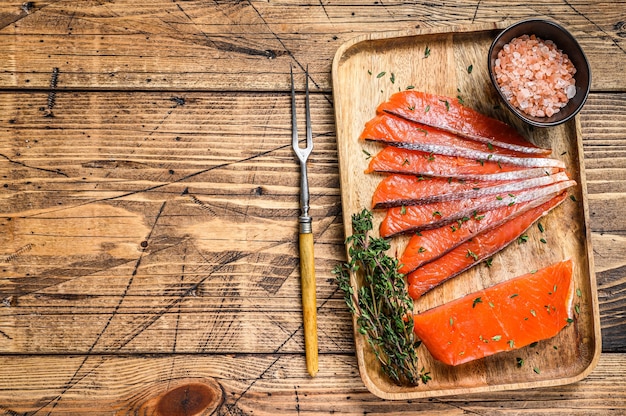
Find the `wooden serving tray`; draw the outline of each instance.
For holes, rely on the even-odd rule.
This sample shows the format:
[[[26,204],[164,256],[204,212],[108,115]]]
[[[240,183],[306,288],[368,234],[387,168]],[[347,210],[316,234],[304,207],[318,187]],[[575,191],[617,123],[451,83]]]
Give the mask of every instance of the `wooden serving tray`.
[[[588,222],[588,209],[579,118],[557,127],[538,129],[524,125],[500,103],[488,76],[487,55],[491,41],[505,25],[490,24],[420,30],[409,33],[378,33],[359,37],[341,46],[335,55],[332,71],[345,233],[351,235],[351,215],[371,207],[372,194],[382,175],[364,173],[368,163],[366,152],[373,155],[381,149],[380,144],[359,142],[358,138],[366,121],[374,117],[376,107],[393,93],[411,86],[418,90],[454,97],[461,96],[465,104],[479,111],[512,124],[533,143],[552,150],[552,156],[565,162],[570,176],[577,182],[577,186],[569,190],[570,198],[542,219],[543,233],[534,225],[527,231],[528,241],[524,243],[515,242],[493,257],[492,267],[479,265],[426,294],[415,303],[415,311],[420,312],[488,286],[568,258],[574,259],[574,279],[578,295],[574,299],[577,311],[574,322],[553,338],[537,344],[454,367],[435,361],[424,347],[419,348],[420,361],[433,378],[424,386],[396,386],[382,374],[374,356],[364,338],[355,331],[355,341],[360,373],[364,383],[373,394],[385,399],[405,399],[557,385],[575,382],[589,374],[597,362],[601,349],[598,305]],[[394,238],[390,255],[401,254],[408,238]],[[383,212],[375,212],[375,232],[383,216]],[[524,359],[524,366],[518,367],[516,363],[517,357]],[[353,275],[352,283],[355,288],[358,284]]]

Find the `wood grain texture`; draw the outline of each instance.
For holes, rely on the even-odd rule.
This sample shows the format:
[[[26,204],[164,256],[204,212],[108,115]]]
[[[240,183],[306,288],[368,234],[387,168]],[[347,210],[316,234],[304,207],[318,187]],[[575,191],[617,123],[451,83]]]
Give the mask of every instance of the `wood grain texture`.
[[[149,352],[206,350],[274,352],[280,345],[287,351],[301,350],[301,310],[297,238],[299,170],[290,147],[290,122],[288,114],[264,110],[289,103],[288,95],[237,95],[187,96],[173,100],[171,94],[112,94],[108,95],[58,94],[53,117],[44,117],[39,110],[39,94],[31,100],[21,95],[4,102],[13,118],[2,122],[12,140],[2,142],[2,172],[6,185],[2,202],[3,292],[5,297],[12,297],[15,307],[11,320],[2,321],[8,338],[2,349],[15,352],[28,350],[81,352],[117,349]],[[343,253],[334,249],[342,243],[335,160],[331,118],[320,110],[329,108],[324,96],[315,96],[312,103],[316,146],[309,174],[312,194],[317,267],[324,277]],[[320,332],[338,334],[350,327],[333,323],[337,309],[343,314],[343,305],[334,298],[336,286],[323,277],[318,284],[319,307],[325,304],[329,312],[320,311]],[[162,120],[150,119],[157,105],[165,105]],[[174,342],[173,332],[198,342]],[[85,328],[80,341],[70,339],[77,328]],[[63,322],[50,323],[50,314],[64,316]],[[332,340],[321,349],[337,350],[337,344]],[[350,348],[351,340],[345,339],[339,348]],[[250,314],[248,318],[236,319],[240,313]],[[25,339],[17,332],[32,334]],[[104,124],[92,119],[107,118]],[[327,313],[330,327],[323,322]],[[194,333],[202,327],[203,336]],[[298,334],[290,343],[290,334]],[[244,125],[255,126],[242,131]]]
[[[626,341],[626,333],[622,320],[612,313],[625,310],[623,304],[625,299],[626,281],[626,206],[626,134],[626,121],[622,118],[626,112],[626,94],[600,94],[586,106],[582,118],[582,125],[585,138],[583,144],[589,200],[592,237],[598,284],[598,292],[601,305],[603,325],[603,351],[623,351]]]
[[[0,311],[0,414],[128,414],[157,412],[159,400],[179,387],[203,385],[222,388],[223,402],[213,414],[465,414],[625,414],[624,404],[626,244],[624,234],[626,86],[621,67],[624,55],[624,1],[519,2],[462,0],[443,2],[255,1],[90,1],[48,0],[32,2],[0,0]],[[534,16],[550,17],[572,30],[588,53],[594,72],[594,90],[581,116],[592,235],[603,336],[603,353],[596,371],[579,383],[563,387],[386,403],[366,391],[358,374],[350,317],[329,272],[337,262],[345,260],[335,125],[330,73],[332,57],[341,43],[365,33],[499,22]],[[298,265],[298,164],[290,149],[289,66],[297,68],[297,88],[304,90],[303,68],[308,64],[311,73],[314,149],[309,166],[317,277],[320,371],[315,380],[306,375]]]
[[[3,1],[0,19],[0,48],[7,57],[0,62],[0,88],[48,88],[53,68],[59,68],[58,89],[84,88],[93,89],[263,90],[288,89],[287,75],[291,63],[302,69],[308,65],[312,80],[312,89],[330,90],[330,67],[335,50],[345,41],[368,32],[394,31],[462,24],[512,21],[532,17],[545,17],[561,23],[573,32],[590,58],[593,74],[593,90],[624,90],[626,83],[615,63],[623,60],[626,53],[624,43],[625,0],[587,2],[582,0],[548,3],[538,0],[523,3],[465,0],[441,3],[391,1],[354,4],[350,1],[307,3],[287,0],[273,1],[219,2],[210,6],[201,1],[125,1],[91,2],[46,1],[36,2],[26,11],[22,6],[23,2]]]
[[[506,415],[510,414],[555,415],[621,415],[626,411],[625,375],[613,369],[626,365],[626,356],[622,354],[604,354],[594,372],[581,382],[565,386],[510,392],[498,392],[419,400],[383,401],[367,391],[359,379],[354,355],[320,355],[320,371],[315,379],[306,374],[304,361],[288,355],[273,354],[267,355],[251,354],[219,355],[118,356],[31,356],[5,357],[0,362],[0,410],[5,414],[48,414],[61,415],[97,413],[104,414],[129,415],[140,409],[154,409],[154,400],[183,385],[199,384],[212,387],[216,382],[223,391],[223,402],[214,413],[198,413],[204,415],[272,415],[319,414],[360,415],[372,413],[406,415],[460,415],[475,414]],[[520,372],[532,372],[532,368],[520,368]]]
[[[93,347],[97,350],[156,352],[217,350],[270,352],[283,343],[285,327],[298,332],[300,311],[297,252],[298,164],[290,149],[290,112],[265,111],[279,106],[288,110],[289,94],[187,93],[178,97],[186,103],[178,106],[169,93],[58,93],[53,117],[44,117],[39,108],[47,96],[40,93],[0,94],[0,130],[6,139],[1,142],[0,175],[3,179],[0,222],[2,298],[13,308],[0,308],[2,330],[8,335],[0,343],[4,352],[87,352],[114,311],[120,312],[103,338],[111,340]],[[619,129],[626,124],[626,100],[615,100],[612,94],[592,94],[581,116],[589,187],[591,224],[604,333],[615,334],[604,345],[614,351],[624,351],[623,295],[626,242],[620,215],[593,202],[595,198],[619,198],[626,160],[615,156],[619,149]],[[312,190],[321,351],[352,350],[351,332],[347,314],[329,274],[333,266],[344,258],[334,124],[326,95],[312,95],[313,134],[316,145],[309,167]],[[603,128],[596,127],[596,112],[613,108]],[[588,152],[595,142],[614,142],[613,150]],[[301,351],[302,341],[284,344],[288,351]],[[118,327],[127,331],[122,344],[112,334]],[[165,107],[159,120],[150,119],[159,104]],[[262,334],[274,341],[255,343],[255,337]],[[233,327],[228,325],[236,316],[248,316]],[[73,336],[78,327],[85,333],[80,339]],[[193,332],[198,326],[206,328],[200,336]],[[221,118],[223,108],[234,116]],[[220,232],[225,223],[233,233]],[[173,342],[175,332],[185,342]],[[119,299],[129,289],[123,305]],[[223,310],[232,315],[214,315]]]

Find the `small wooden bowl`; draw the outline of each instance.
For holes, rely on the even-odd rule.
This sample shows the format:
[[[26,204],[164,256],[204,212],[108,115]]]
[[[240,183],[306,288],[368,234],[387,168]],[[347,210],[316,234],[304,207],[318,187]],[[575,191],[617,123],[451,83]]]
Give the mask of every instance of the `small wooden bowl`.
[[[518,22],[505,29],[494,39],[489,50],[488,59],[488,67],[491,80],[498,93],[506,105],[514,114],[527,123],[537,127],[545,127],[556,126],[569,120],[579,112],[585,103],[589,93],[591,82],[591,71],[589,63],[582,49],[571,33],[556,23],[542,19],[531,19]],[[498,54],[504,45],[508,43],[514,38],[525,35],[535,35],[544,40],[550,40],[554,42],[557,48],[566,53],[576,69],[575,80],[576,93],[560,111],[549,117],[535,117],[525,113],[510,103],[500,89],[493,70]]]

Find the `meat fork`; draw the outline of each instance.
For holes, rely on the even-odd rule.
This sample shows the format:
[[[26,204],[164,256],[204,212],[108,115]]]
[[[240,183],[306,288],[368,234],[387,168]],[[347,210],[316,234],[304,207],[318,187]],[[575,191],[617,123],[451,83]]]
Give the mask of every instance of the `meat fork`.
[[[293,70],[290,66],[291,82],[292,139],[292,147],[300,162],[300,202],[301,214],[299,218],[299,246],[302,301],[306,361],[307,371],[311,376],[315,376],[318,371],[318,351],[317,328],[316,297],[316,285],[314,259],[314,249],[312,229],[312,219],[309,213],[309,192],[306,162],[313,149],[310,114],[308,78],[308,66],[305,72],[306,84],[305,97],[306,131],[306,147],[300,148],[298,137]]]

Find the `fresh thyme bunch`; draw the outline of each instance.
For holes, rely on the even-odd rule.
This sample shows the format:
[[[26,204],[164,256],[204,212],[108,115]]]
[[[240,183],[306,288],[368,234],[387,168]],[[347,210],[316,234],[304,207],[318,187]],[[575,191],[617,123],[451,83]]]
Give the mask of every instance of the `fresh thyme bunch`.
[[[413,332],[413,302],[407,291],[404,275],[398,272],[398,260],[385,254],[390,247],[389,241],[382,238],[369,237],[369,233],[372,229],[372,213],[365,208],[361,213],[353,214],[352,219],[353,235],[347,238],[346,242],[349,246],[349,263],[336,266],[333,270],[339,287],[344,293],[344,298],[349,309],[357,318],[358,332],[366,337],[367,341],[381,365],[383,372],[396,383],[416,385],[420,380],[424,383],[431,379],[428,372],[418,366],[417,349],[421,343]],[[358,273],[362,279],[362,284],[356,293],[350,283],[350,272]]]

